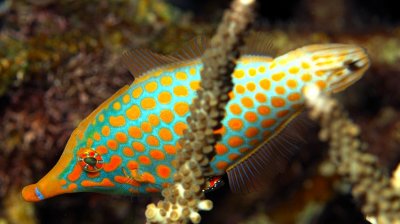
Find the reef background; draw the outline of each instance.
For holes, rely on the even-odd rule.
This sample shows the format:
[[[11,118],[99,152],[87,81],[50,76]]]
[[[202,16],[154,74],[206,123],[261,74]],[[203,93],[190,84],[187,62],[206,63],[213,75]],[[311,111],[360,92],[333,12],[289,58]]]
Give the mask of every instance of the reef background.
[[[143,223],[146,204],[157,201],[158,196],[122,197],[84,193],[59,196],[36,204],[23,202],[20,193],[22,186],[36,181],[52,168],[58,159],[71,132],[81,120],[119,88],[134,80],[119,60],[123,50],[139,47],[150,48],[161,53],[169,53],[194,36],[212,34],[230,1],[171,0],[167,1],[155,0],[78,1],[68,0],[26,0],[22,1],[0,0],[0,224],[7,223]],[[351,117],[361,128],[361,137],[368,145],[367,150],[377,156],[382,166],[389,175],[400,161],[400,16],[393,0],[296,0],[288,0],[279,2],[259,1],[258,15],[254,29],[269,33],[278,55],[306,44],[330,42],[353,43],[365,47],[371,55],[372,66],[363,78],[344,92],[336,96],[348,111]],[[308,130],[307,142],[288,168],[286,173],[280,176],[264,190],[246,195],[231,194],[228,186],[207,195],[214,203],[214,210],[202,214],[203,223],[367,223],[345,186],[337,183],[337,177],[328,178],[320,174],[319,167],[326,154],[327,146],[319,142],[316,127]]]

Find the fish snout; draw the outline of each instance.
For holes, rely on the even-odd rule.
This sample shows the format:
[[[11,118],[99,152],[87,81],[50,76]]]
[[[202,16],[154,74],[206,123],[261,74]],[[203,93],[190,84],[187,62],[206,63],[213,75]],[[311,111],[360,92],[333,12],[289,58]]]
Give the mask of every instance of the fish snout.
[[[350,44],[323,44],[321,45],[310,45],[301,49],[309,55],[313,65],[314,74],[316,78],[321,79],[326,82],[328,89],[333,92],[338,92],[343,90],[361,78],[370,65],[370,60],[367,51],[362,47]]]

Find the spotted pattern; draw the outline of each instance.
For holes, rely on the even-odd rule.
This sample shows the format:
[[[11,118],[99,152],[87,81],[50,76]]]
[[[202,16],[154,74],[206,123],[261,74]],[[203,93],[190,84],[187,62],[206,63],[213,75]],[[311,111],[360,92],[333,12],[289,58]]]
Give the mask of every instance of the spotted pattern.
[[[125,91],[114,97],[111,101],[101,106],[90,125],[86,129],[82,140],[86,146],[92,148],[101,155],[104,161],[104,168],[96,174],[89,174],[77,165],[69,168],[67,181],[77,184],[77,188],[94,188],[98,191],[108,191],[109,187],[122,186],[113,191],[122,194],[133,193],[158,192],[164,186],[171,182],[175,169],[172,162],[180,147],[177,142],[187,128],[186,118],[189,114],[189,108],[195,94],[195,90],[199,90],[200,71],[202,67],[198,60],[179,67],[155,71],[139,78]],[[284,56],[274,59],[257,57],[257,61],[248,56],[245,63],[239,63],[233,74],[234,89],[230,94],[231,99],[227,106],[227,114],[223,121],[223,127],[215,133],[222,133],[222,139],[216,144],[215,149],[216,156],[211,162],[211,167],[216,175],[220,174],[256,147],[261,141],[269,136],[300,108],[304,100],[300,93],[305,83],[314,82],[322,88],[329,87],[321,70],[313,70],[314,65],[312,60],[289,60]]]

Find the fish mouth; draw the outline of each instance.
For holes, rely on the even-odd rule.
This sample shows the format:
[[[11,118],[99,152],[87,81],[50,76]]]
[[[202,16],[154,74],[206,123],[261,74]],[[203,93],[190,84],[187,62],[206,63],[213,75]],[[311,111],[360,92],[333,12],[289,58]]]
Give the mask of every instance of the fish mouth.
[[[342,77],[336,77],[334,81],[329,85],[333,93],[339,92],[345,89],[360,79],[361,79],[364,74],[370,65],[370,60],[368,55],[366,49],[361,47],[357,47],[353,46],[354,48],[348,56],[348,60],[344,61],[343,64],[342,72],[346,73],[346,75],[342,75]],[[334,72],[331,76],[335,76]],[[332,77],[328,77],[328,81],[329,79]]]
[[[42,200],[46,198],[45,197],[41,192],[38,187],[37,184],[30,184],[32,185],[25,186],[22,191],[22,196],[25,201],[32,202],[37,202]]]

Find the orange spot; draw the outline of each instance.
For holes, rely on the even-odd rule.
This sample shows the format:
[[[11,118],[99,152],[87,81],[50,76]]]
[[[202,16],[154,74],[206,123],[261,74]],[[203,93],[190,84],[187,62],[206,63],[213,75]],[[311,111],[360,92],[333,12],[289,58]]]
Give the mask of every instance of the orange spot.
[[[134,138],[140,138],[142,137],[142,133],[140,129],[138,127],[132,126],[128,129],[128,131],[129,135]]]
[[[249,144],[250,145],[254,147],[257,146],[258,142],[259,144],[259,139],[254,139],[250,141]]]
[[[166,123],[170,123],[172,122],[174,118],[174,114],[169,110],[163,110],[160,112],[160,116],[161,120],[165,122]]]
[[[243,86],[239,84],[237,84],[235,88],[235,90],[237,94],[241,94],[245,93],[245,89],[244,86]]]
[[[171,141],[173,137],[171,131],[167,128],[161,128],[159,131],[159,135],[162,140],[165,141]]]
[[[277,86],[275,89],[275,92],[278,94],[282,94],[280,95],[285,94],[285,88],[281,86]]]
[[[104,179],[100,182],[98,182],[87,180],[83,180],[81,183],[82,186],[85,187],[114,187],[115,185],[112,181],[107,178],[102,178]]]
[[[112,157],[111,155],[110,161],[108,163],[104,163],[103,168],[104,171],[107,172],[111,172],[115,170],[119,167],[122,162],[122,158],[121,157],[117,155],[113,155]]]
[[[299,68],[295,66],[290,68],[289,69],[289,73],[292,74],[297,74],[299,72]]]
[[[231,129],[235,130],[239,130],[243,127],[243,123],[241,119],[235,118],[233,118],[228,121],[228,125]]]
[[[252,108],[254,105],[253,100],[251,98],[247,97],[243,97],[241,100],[241,102],[243,105],[244,106],[248,108]]]
[[[317,84],[321,89],[325,89],[326,87],[326,82],[321,80],[320,80],[316,82],[316,86]]]
[[[100,176],[100,172],[90,173],[91,172],[87,173],[87,176],[90,178],[95,178]]]
[[[180,80],[186,80],[187,78],[187,74],[185,72],[179,71],[180,72],[176,72],[176,74],[175,74],[177,79]]]
[[[157,83],[154,81],[150,82],[145,85],[145,90],[150,93],[155,91],[157,88]]]
[[[325,73],[325,71],[319,70],[317,72],[316,70],[316,75],[319,76],[323,76]]]
[[[139,98],[143,91],[144,90],[140,87],[138,87],[132,91],[132,94],[133,98],[137,98],[135,99]]]
[[[192,69],[191,67],[189,71],[190,75],[195,75],[196,73],[196,69],[192,67]]]
[[[129,103],[130,99],[130,97],[127,93],[126,95],[124,95],[122,100],[124,104],[125,104]]]
[[[134,170],[138,169],[139,165],[136,161],[130,160],[129,162],[128,160],[127,166],[129,170]]]
[[[160,189],[152,187],[147,187],[145,188],[146,192],[151,193],[155,193],[160,192]]]
[[[165,145],[164,145],[163,149],[164,147],[164,149],[167,153],[168,154],[174,154],[176,153],[176,149],[175,146],[171,145],[167,145],[169,144]]]
[[[270,127],[275,124],[276,121],[273,119],[266,119],[261,122],[261,126],[264,128],[266,128]]]
[[[228,163],[224,161],[221,161],[217,163],[216,166],[217,168],[221,170],[225,170],[229,164]]]
[[[281,72],[277,73],[276,73],[272,75],[272,79],[275,81],[279,81],[285,77],[285,73]]]
[[[188,95],[188,91],[186,87],[184,86],[177,86],[175,87],[174,87],[173,91],[176,96],[186,96]]]
[[[110,128],[107,126],[103,126],[102,131],[101,129],[101,133],[105,136],[109,136],[110,132]]]
[[[249,91],[253,91],[257,88],[256,87],[255,83],[251,82],[249,82],[246,86],[246,87]]]
[[[139,118],[141,113],[140,109],[137,105],[133,105],[128,109],[126,110],[126,114],[129,119],[131,120],[135,120]]]
[[[222,127],[216,130],[214,130],[214,134],[221,134],[222,135],[226,133],[226,129],[223,125]]]
[[[121,143],[125,143],[127,142],[127,138],[126,134],[122,133],[123,132],[118,132],[115,137],[117,141]]]
[[[132,144],[132,148],[139,152],[143,152],[145,149],[145,147],[142,143],[138,142],[133,142]]]
[[[246,131],[245,133],[246,137],[250,138],[254,137],[259,133],[259,129],[255,127],[249,127]]]
[[[242,142],[244,142],[242,138],[238,136],[234,136],[230,138],[229,137],[228,144],[232,147],[238,147],[244,143]]]
[[[303,75],[302,75],[301,79],[303,80],[301,81],[307,82],[311,80],[312,78],[313,77],[309,74],[307,73]]]
[[[270,80],[266,79],[264,79],[260,81],[260,85],[263,89],[268,90],[270,89],[271,84]]]
[[[277,116],[281,118],[282,117],[286,116],[289,112],[289,110],[281,110],[283,111],[279,111],[277,114]]]
[[[122,184],[127,184],[137,187],[141,186],[140,185],[140,183],[136,181],[131,178],[124,176],[115,176],[114,179],[115,182]]]
[[[147,97],[141,100],[141,107],[146,110],[150,110],[155,108],[156,106],[156,102],[153,98]]]
[[[175,104],[174,109],[176,113],[180,116],[184,116],[189,110],[189,105],[187,103],[183,102],[179,102]]]
[[[286,84],[287,84],[288,87],[292,89],[296,88],[297,86],[298,85],[296,80],[290,79],[289,79]]]
[[[165,91],[161,92],[158,96],[158,101],[162,104],[168,104],[171,100],[172,96],[169,92]]]
[[[237,79],[243,78],[245,74],[243,70],[235,70],[233,74],[234,79],[235,78],[239,78]]]
[[[260,115],[268,115],[270,112],[270,108],[267,106],[262,105],[258,107],[257,110]]]
[[[255,96],[255,97],[258,102],[262,103],[266,102],[267,99],[265,94],[261,93],[257,93]]]
[[[159,145],[159,141],[158,138],[152,135],[150,135],[146,138],[146,142],[151,146],[157,146]]]
[[[100,114],[98,118],[100,122],[103,122],[104,120],[104,115],[102,113],[101,116]]]
[[[86,143],[87,147],[91,147],[93,143],[93,140],[90,138],[88,138]]]
[[[96,151],[100,154],[103,155],[107,153],[108,153],[108,149],[104,146],[102,145],[100,145],[96,147]]]
[[[192,90],[196,90],[200,89],[200,81],[192,81],[191,83],[190,81],[190,86]]]
[[[184,131],[187,127],[186,123],[182,122],[178,122],[174,125],[174,129],[175,133],[179,135],[180,136],[184,135],[183,134],[183,129]]]
[[[145,132],[151,132],[152,131],[152,127],[150,123],[148,122],[143,122],[141,125],[141,129]]]
[[[304,62],[302,62],[301,66],[303,69],[307,69],[311,67],[310,66],[308,63]]]
[[[151,150],[150,153],[150,155],[153,159],[158,160],[164,160],[165,158],[165,156],[163,152],[159,150]]]
[[[170,167],[169,167],[165,165],[159,165],[156,167],[156,171],[159,177],[163,178],[167,178],[170,177],[171,171]]]
[[[120,127],[125,125],[125,118],[122,116],[110,116],[109,121],[112,126],[116,127]]]
[[[272,68],[276,67],[276,62],[272,62],[269,67],[269,69],[274,69]]]
[[[247,153],[249,150],[249,148],[242,148],[238,151],[242,153]]]
[[[78,164],[76,164],[73,169],[71,173],[69,173],[67,177],[69,181],[74,182],[79,179],[79,178],[81,175],[83,170],[81,166]]]
[[[300,103],[298,104],[294,104],[290,107],[296,110],[301,109],[302,109],[304,105]]]
[[[300,99],[301,95],[298,93],[293,93],[289,95],[288,98],[289,101],[295,101]]]
[[[274,107],[281,107],[285,106],[285,100],[279,97],[272,97],[271,102]]]
[[[151,173],[147,172],[143,172],[143,174],[141,176],[142,181],[151,183],[155,183],[155,178]]]
[[[163,77],[162,77],[160,81],[161,83],[161,85],[166,86],[167,86],[171,85],[173,81],[171,77],[169,76],[165,76]]]
[[[160,122],[158,116],[154,115],[156,114],[151,114],[148,116],[148,120],[152,126],[157,126],[159,123]]]
[[[242,112],[242,110],[240,106],[236,104],[231,104],[229,107],[229,109],[232,113],[236,115],[240,115]]]
[[[258,118],[256,113],[249,111],[250,112],[246,112],[244,116],[247,121],[252,122],[256,122]]]
[[[237,154],[231,154],[227,157],[232,161],[234,161],[239,158],[239,155]]]
[[[107,141],[107,145],[110,149],[115,150],[117,149],[118,145],[118,144],[115,140],[111,139]]]
[[[101,137],[99,133],[97,132],[95,132],[93,136],[93,137],[96,141],[100,141]]]
[[[248,71],[250,76],[255,76],[256,74],[256,70],[254,68],[250,68],[252,69],[248,69],[250,70]]]
[[[264,73],[266,70],[267,69],[263,66],[260,66],[258,69],[258,70],[260,73]]]
[[[134,153],[132,149],[128,147],[124,147],[123,150],[123,154],[126,156],[131,157],[135,154]]]
[[[222,155],[228,152],[228,148],[223,144],[221,143],[217,143],[215,146],[215,148],[216,154],[221,155]]]
[[[121,108],[121,104],[119,102],[115,102],[113,105],[113,109],[116,110],[120,110]]]
[[[139,162],[142,164],[146,165],[150,165],[151,163],[151,162],[150,158],[144,155],[142,155],[138,157]]]

